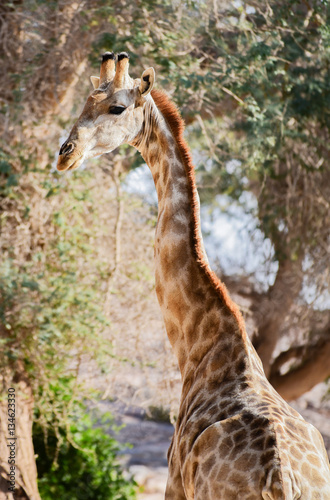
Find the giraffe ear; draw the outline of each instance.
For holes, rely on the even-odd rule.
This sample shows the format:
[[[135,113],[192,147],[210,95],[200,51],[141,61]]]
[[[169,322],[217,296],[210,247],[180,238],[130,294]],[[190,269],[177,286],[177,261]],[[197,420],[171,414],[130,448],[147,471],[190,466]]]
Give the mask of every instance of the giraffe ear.
[[[96,76],[91,76],[90,79],[94,89],[97,89],[99,86],[100,78]]]
[[[147,69],[143,72],[143,73],[141,77],[141,82],[139,88],[141,95],[144,96],[148,95],[152,89],[154,84],[155,78],[155,72],[153,68],[152,67]]]

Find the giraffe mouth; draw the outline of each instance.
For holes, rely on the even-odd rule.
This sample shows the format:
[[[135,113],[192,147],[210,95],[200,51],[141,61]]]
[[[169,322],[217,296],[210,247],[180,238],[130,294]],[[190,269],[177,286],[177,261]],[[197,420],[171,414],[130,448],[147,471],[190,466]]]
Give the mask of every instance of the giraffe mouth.
[[[67,170],[73,170],[77,169],[81,165],[82,161],[81,159],[77,160],[76,160],[73,164],[69,166]]]
[[[82,157],[79,158],[70,163],[67,160],[66,162],[61,160],[61,157],[58,158],[57,169],[59,171],[65,171],[74,170],[78,169],[83,162],[84,158]]]

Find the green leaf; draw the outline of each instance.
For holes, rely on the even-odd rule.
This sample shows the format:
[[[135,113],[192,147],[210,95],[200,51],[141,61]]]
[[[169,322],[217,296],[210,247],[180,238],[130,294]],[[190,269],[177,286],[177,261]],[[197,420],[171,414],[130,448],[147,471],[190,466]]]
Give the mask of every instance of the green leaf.
[[[39,284],[35,281],[23,281],[21,285],[23,288],[27,288],[34,291],[39,290]]]

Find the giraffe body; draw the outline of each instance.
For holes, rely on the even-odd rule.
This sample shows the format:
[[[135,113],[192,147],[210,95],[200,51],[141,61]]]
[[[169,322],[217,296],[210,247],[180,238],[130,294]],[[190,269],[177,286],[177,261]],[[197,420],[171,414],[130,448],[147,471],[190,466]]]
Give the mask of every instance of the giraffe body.
[[[158,197],[158,218],[155,242],[155,262],[156,290],[168,336],[178,360],[183,385],[178,419],[168,456],[169,476],[165,496],[166,500],[330,500],[330,468],[322,439],[318,431],[309,424],[280,397],[267,381],[259,358],[246,334],[244,322],[237,307],[231,300],[225,287],[216,277],[209,267],[202,244],[199,219],[199,203],[189,150],[183,139],[183,123],[176,109],[163,93],[151,91],[154,77],[153,69],[146,70],[140,80],[132,80],[127,73],[128,62],[127,55],[119,54],[116,72],[113,56],[104,57],[99,81],[92,81],[97,88],[88,99],[83,112],[60,151],[58,170],[76,169],[84,159],[113,149],[125,141],[140,151],[152,172]]]
[[[169,454],[169,466],[174,473],[170,476],[167,488],[166,499],[176,498],[209,500],[214,499],[232,499],[253,500],[260,499],[279,500],[329,498],[326,455],[320,457],[319,451],[322,447],[322,440],[317,430],[306,422],[283,401],[281,411],[277,400],[276,418],[265,402],[267,390],[263,388],[262,398],[252,390],[248,390],[249,395],[245,394],[221,402],[228,410],[220,411],[214,407],[214,401],[210,401],[209,410],[203,404],[184,424],[178,425]],[[183,495],[174,495],[180,478],[175,471],[177,464],[181,464],[180,471],[183,485]],[[221,418],[201,432],[199,422],[213,420]],[[270,388],[270,400],[272,406],[279,396],[272,397]],[[231,389],[231,384],[225,384],[226,391]],[[312,483],[314,490],[309,491]]]

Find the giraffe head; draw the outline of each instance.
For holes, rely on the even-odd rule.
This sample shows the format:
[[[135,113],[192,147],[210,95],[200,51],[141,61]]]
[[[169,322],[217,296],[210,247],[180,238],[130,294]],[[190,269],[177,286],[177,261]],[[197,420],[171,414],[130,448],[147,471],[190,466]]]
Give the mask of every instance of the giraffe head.
[[[143,124],[143,109],[154,84],[155,76],[154,68],[150,68],[144,71],[140,79],[133,80],[128,74],[129,56],[125,53],[121,53],[117,56],[117,66],[115,63],[116,57],[112,52],[107,52],[102,57],[100,77],[91,77],[94,90],[88,98],[81,115],[73,127],[68,138],[63,144],[60,149],[57,167],[58,171],[73,170],[79,167],[85,159],[92,158],[105,153],[110,152],[123,143],[130,143],[139,133]]]

